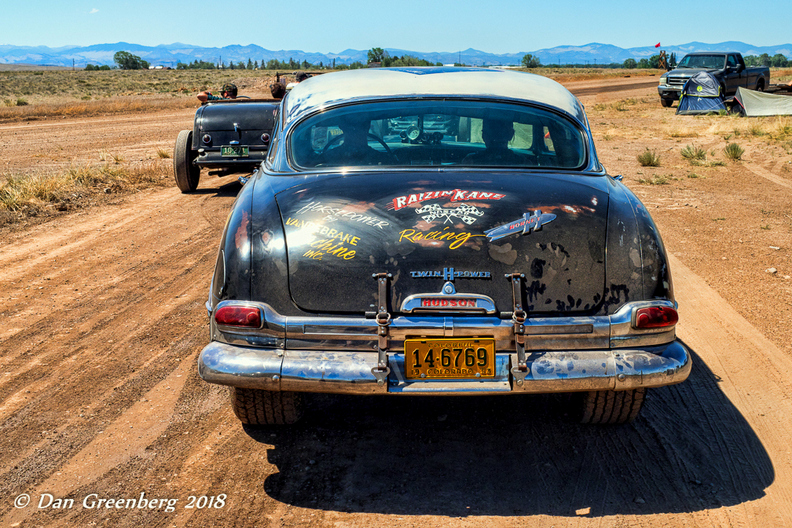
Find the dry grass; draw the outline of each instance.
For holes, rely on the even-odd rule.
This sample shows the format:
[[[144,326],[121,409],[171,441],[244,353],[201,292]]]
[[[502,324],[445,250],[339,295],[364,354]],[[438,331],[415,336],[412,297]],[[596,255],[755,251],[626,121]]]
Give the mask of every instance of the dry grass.
[[[43,172],[28,174],[7,173],[0,175],[0,225],[18,222],[30,217],[45,216],[56,211],[65,211],[86,206],[94,202],[97,196],[126,193],[139,189],[156,185],[163,185],[170,182],[170,165],[154,161],[128,166],[116,164],[90,165],[74,167],[59,172]]]
[[[710,118],[704,118],[710,120],[707,133],[724,137],[746,136],[751,137],[761,137],[773,141],[787,141],[792,140],[792,116],[780,116],[747,118],[731,116],[725,118],[719,116]]]
[[[199,104],[194,95],[204,90],[217,90],[227,82],[234,82],[239,88],[240,94],[255,97],[269,97],[269,84],[274,81],[274,72],[241,70],[212,70],[128,71],[37,71],[0,71],[0,121],[13,121],[57,117],[80,117],[97,115],[153,111],[166,109],[196,108]]]
[[[276,74],[265,70],[154,70],[124,71],[120,70],[98,71],[77,71],[20,72],[0,71],[0,85],[4,86],[0,98],[15,99],[21,97],[28,98],[32,104],[41,102],[48,97],[67,98],[79,100],[98,99],[115,96],[168,95],[189,96],[206,89],[219,89],[225,82],[233,82],[239,87],[241,94],[258,80],[272,79]]]
[[[672,179],[672,175],[654,175],[647,178],[642,178],[638,179],[638,183],[642,184],[655,185],[665,185],[669,183]]]
[[[523,70],[548,77],[560,83],[589,80],[598,79],[608,79],[638,77],[659,77],[663,72],[663,70],[647,69],[616,69],[594,68],[554,68],[549,65],[546,67],[528,70]]]
[[[114,97],[102,100],[81,102],[73,101],[67,101],[59,103],[49,103],[21,106],[0,106],[0,121],[13,121],[28,120],[52,117],[67,117],[71,118],[124,113],[134,113],[161,110],[166,110],[189,108],[197,108],[199,104],[196,98],[165,98],[159,97],[145,98]]]
[[[785,68],[771,68],[771,83],[780,84],[789,84],[792,80],[792,70]]]
[[[698,132],[689,128],[681,127],[679,128],[674,128],[669,131],[668,136],[672,138],[691,138],[700,136]]]

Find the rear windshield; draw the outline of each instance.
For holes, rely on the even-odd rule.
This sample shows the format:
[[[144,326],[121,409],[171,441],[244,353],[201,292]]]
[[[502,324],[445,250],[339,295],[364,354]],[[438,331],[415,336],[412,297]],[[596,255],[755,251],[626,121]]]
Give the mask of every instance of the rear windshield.
[[[291,162],[295,167],[311,169],[337,167],[413,167],[436,166],[540,168],[581,169],[586,161],[585,134],[576,124],[560,115],[534,107],[476,101],[410,101],[402,101],[362,104],[333,109],[311,117],[296,125],[289,141]]]

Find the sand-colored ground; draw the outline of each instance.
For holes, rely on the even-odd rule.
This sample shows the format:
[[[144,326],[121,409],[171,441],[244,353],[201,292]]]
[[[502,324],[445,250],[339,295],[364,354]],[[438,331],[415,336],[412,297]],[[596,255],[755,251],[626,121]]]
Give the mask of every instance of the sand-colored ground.
[[[677,333],[694,352],[694,372],[685,384],[652,391],[640,419],[623,427],[583,427],[568,421],[562,397],[418,398],[314,397],[309,402],[309,417],[293,429],[244,429],[232,414],[225,389],[205,384],[196,375],[196,356],[208,341],[205,302],[222,225],[240,185],[232,178],[203,177],[197,194],[183,195],[174,187],[153,189],[21,229],[4,231],[0,251],[0,526],[303,526],[307,527],[452,526],[642,526],[787,526],[792,524],[792,328],[792,181],[790,145],[748,131],[754,123],[723,117],[680,117],[661,107],[646,78],[608,80],[619,89],[598,91],[590,82],[568,85],[585,103],[603,163],[641,197],[657,223],[670,256],[681,317]],[[157,149],[170,149],[178,131],[192,125],[192,110],[127,116],[49,120],[0,125],[0,169],[26,171],[95,162],[103,151],[131,161],[155,157]],[[694,167],[679,154],[689,143],[706,149],[708,162],[725,160],[722,148],[734,140],[746,149],[743,161]],[[134,509],[96,508],[98,499],[138,499]],[[661,155],[660,167],[641,167],[635,157],[648,148]],[[664,186],[639,183],[666,179]]]

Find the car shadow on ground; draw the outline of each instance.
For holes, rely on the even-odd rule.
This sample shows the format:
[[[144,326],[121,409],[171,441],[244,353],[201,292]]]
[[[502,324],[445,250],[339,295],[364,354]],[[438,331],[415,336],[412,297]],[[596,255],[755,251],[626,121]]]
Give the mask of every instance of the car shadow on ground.
[[[214,185],[211,187],[199,188],[189,194],[198,195],[213,195],[219,197],[232,197],[238,194],[242,187],[242,183],[235,179],[228,179],[231,177],[218,178],[214,176],[202,176],[202,178],[213,178],[222,184],[218,186]]]
[[[590,516],[689,512],[738,504],[760,498],[775,478],[772,463],[751,427],[718,387],[719,380],[695,353],[692,375],[684,384],[651,390],[641,415],[634,423],[622,426],[583,426],[572,421],[572,398],[566,395],[466,397],[367,397],[311,395],[305,420],[290,428],[245,428],[250,437],[268,446],[268,459],[280,471],[265,478],[264,489],[273,499],[295,506],[333,511],[461,517],[472,515],[525,515]]]

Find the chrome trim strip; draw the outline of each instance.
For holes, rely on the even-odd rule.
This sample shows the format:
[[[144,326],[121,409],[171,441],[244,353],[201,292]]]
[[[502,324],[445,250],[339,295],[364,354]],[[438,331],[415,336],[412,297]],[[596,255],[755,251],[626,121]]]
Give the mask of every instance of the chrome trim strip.
[[[691,357],[689,351],[678,340],[665,345],[639,350],[546,351],[533,353],[527,358],[528,374],[521,386],[512,383],[508,376],[508,366],[516,360],[516,354],[499,354],[496,359],[500,375],[494,380],[486,381],[439,380],[422,382],[407,382],[403,376],[403,354],[392,354],[389,361],[392,371],[388,385],[379,386],[371,372],[377,361],[377,353],[289,351],[234,346],[216,342],[208,344],[200,354],[198,372],[205,381],[218,384],[265,390],[357,394],[387,393],[394,394],[467,394],[479,392],[540,393],[604,390],[624,390],[665,386],[685,381],[691,372]]]

